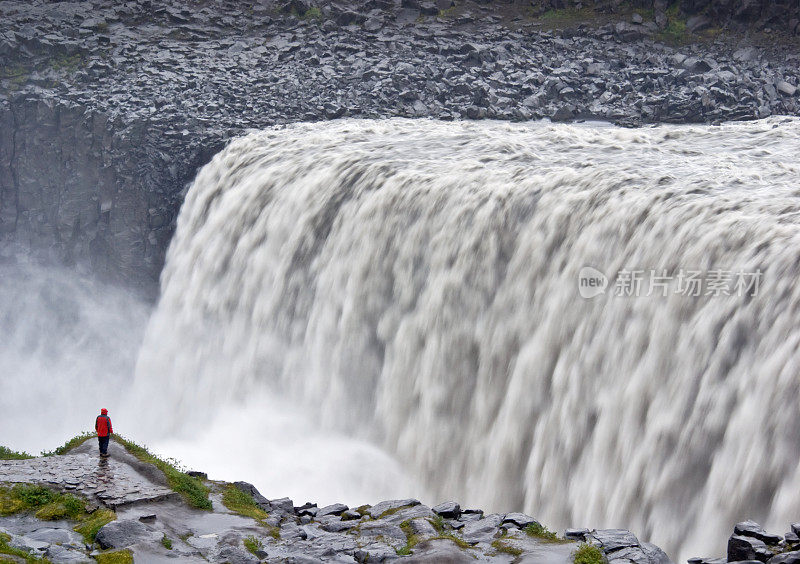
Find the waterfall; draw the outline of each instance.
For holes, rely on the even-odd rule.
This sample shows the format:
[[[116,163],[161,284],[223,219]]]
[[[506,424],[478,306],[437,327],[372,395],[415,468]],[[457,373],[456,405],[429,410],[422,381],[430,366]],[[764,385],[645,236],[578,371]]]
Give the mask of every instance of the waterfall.
[[[800,406],[798,401],[800,345],[800,119],[772,119],[751,123],[623,129],[601,124],[579,124],[347,120],[273,128],[234,141],[201,170],[184,203],[162,277],[162,293],[138,359],[135,386],[157,410],[169,411],[177,433],[227,405],[237,405],[259,392],[292,399],[312,425],[376,444],[400,461],[434,503],[448,498],[496,511],[523,510],[551,526],[624,527],[663,547],[672,557],[721,553],[733,522],[751,517],[780,530],[800,513]],[[597,295],[583,298],[579,280],[587,272],[596,273]],[[700,292],[686,291],[687,272],[700,281]],[[250,441],[264,445],[273,440],[253,429]],[[641,282],[636,292],[624,283],[632,276]]]

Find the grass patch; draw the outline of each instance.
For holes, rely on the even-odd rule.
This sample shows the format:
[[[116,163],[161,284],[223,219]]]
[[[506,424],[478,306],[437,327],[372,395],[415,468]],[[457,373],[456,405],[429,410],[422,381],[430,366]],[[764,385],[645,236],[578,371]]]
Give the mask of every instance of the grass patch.
[[[132,551],[125,549],[111,552],[107,552],[98,554],[94,557],[99,564],[133,564],[134,561]]]
[[[688,34],[685,20],[669,18],[666,28],[658,34],[658,38],[663,41],[679,44],[685,43],[688,39]]]
[[[105,508],[101,508],[93,512],[83,519],[81,523],[74,527],[75,531],[82,535],[87,544],[92,544],[100,528],[116,519],[116,515],[114,511]]]
[[[257,505],[251,495],[242,491],[232,484],[228,484],[223,491],[222,500],[224,506],[236,513],[254,519],[263,525],[265,520],[269,515]]]
[[[387,510],[380,514],[379,518],[377,519],[382,519],[389,516],[393,515],[405,509],[412,507],[414,507],[410,505],[404,505],[406,506],[401,506],[396,508],[392,508]]]
[[[32,512],[39,520],[53,520],[66,519],[79,522],[73,529],[83,536],[84,540],[89,544],[93,543],[97,533],[102,526],[116,519],[116,514],[108,509],[99,509],[89,514],[85,508],[85,501],[73,495],[61,493],[38,485],[20,484],[9,488],[0,488],[0,515],[5,516],[20,512]]]
[[[263,550],[263,543],[258,539],[254,536],[249,536],[243,539],[243,543],[246,549],[253,554],[256,555],[258,552]]]
[[[143,462],[152,464],[164,473],[171,488],[182,495],[190,506],[198,509],[211,510],[212,504],[208,497],[209,489],[200,479],[190,476],[178,469],[175,465],[152,454],[147,449],[115,434],[114,439],[138,459]]]
[[[270,525],[266,523],[266,518],[270,515],[262,509],[256,504],[251,495],[240,490],[231,484],[228,484],[223,491],[222,499],[223,505],[237,514],[255,519],[261,526],[267,529],[267,533],[276,540],[280,540],[280,531],[279,527]]]
[[[554,25],[572,24],[592,18],[594,13],[590,7],[580,8],[549,9],[538,18],[543,22]]]
[[[574,564],[602,564],[605,562],[605,558],[601,550],[594,546],[582,542],[573,554],[573,560]]]
[[[48,64],[51,69],[60,72],[71,74],[78,70],[78,68],[84,66],[84,58],[79,54],[69,56],[65,55],[56,56],[49,60]]]
[[[400,525],[401,531],[402,529],[407,538],[407,544],[396,550],[397,554],[400,556],[409,556],[414,546],[420,542],[419,537],[413,533],[410,520],[405,520]]]
[[[498,553],[503,553],[511,555],[515,557],[521,555],[523,551],[519,548],[515,547],[500,539],[496,539],[498,540],[493,541],[491,545]]]
[[[28,459],[33,458],[33,456],[21,451],[15,451],[3,446],[0,446],[0,460],[17,460]]]
[[[470,549],[474,548],[472,545],[461,538],[449,532],[446,532],[432,538],[431,540],[450,540],[460,548],[463,549]]]
[[[317,6],[312,6],[302,15],[303,19],[308,20],[321,20],[323,16],[321,11]]]
[[[556,533],[549,530],[548,528],[537,522],[535,522],[528,525],[524,528],[524,532],[529,536],[549,542],[559,543],[568,542],[566,539],[559,537]]]
[[[162,546],[168,550],[172,550],[172,540],[165,535],[167,534],[164,534],[161,540],[161,542]]]
[[[38,562],[49,563],[50,561],[43,557],[38,557],[25,551],[9,546],[8,544],[11,540],[10,536],[0,532],[0,563],[11,562],[17,562],[17,559],[4,558],[3,555],[11,556],[21,558],[28,562]]]
[[[47,456],[64,455],[73,449],[81,445],[88,440],[96,437],[96,433],[86,432],[70,439],[63,445],[51,451],[42,451],[41,456]]]
[[[355,511],[361,515],[363,517],[369,515],[368,512],[371,506],[369,505],[362,505],[355,509]]]
[[[445,525],[443,517],[441,515],[437,515],[433,518],[428,520],[430,523],[439,534],[443,533],[445,529]]]

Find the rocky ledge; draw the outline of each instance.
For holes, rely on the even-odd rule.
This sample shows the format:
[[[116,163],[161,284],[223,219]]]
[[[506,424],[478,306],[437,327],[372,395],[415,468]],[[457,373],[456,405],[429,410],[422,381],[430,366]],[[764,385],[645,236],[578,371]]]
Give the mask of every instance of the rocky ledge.
[[[109,460],[99,459],[94,441],[89,441],[63,455],[0,462],[0,526],[0,559],[46,558],[52,562],[89,562],[113,555],[148,563],[164,561],[249,563],[254,562],[381,562],[401,559],[411,562],[550,562],[666,564],[670,561],[660,548],[641,542],[628,530],[568,529],[563,537],[549,531],[532,517],[521,513],[487,514],[478,509],[466,509],[451,501],[430,508],[414,499],[392,500],[355,508],[339,503],[322,507],[310,502],[297,506],[288,498],[267,500],[253,485],[244,482],[228,483],[212,481],[197,471],[185,478],[202,481],[210,495],[210,510],[196,509],[167,487],[168,477],[151,464],[145,463],[112,441]],[[89,515],[72,519],[47,506],[14,504],[14,494],[25,500],[39,497],[18,487],[45,486],[56,492],[80,496]],[[93,512],[105,511],[109,516],[86,538],[87,528],[74,520],[91,521]],[[62,498],[49,505],[70,505]]]
[[[154,287],[186,188],[196,172],[229,139],[249,129],[296,121],[400,116],[441,119],[563,120],[598,119],[624,124],[714,122],[799,113],[800,101],[797,40],[785,35],[757,46],[743,35],[722,39],[712,19],[665,10],[667,3],[604,2],[615,20],[599,18],[592,27],[570,22],[583,8],[580,2],[478,4],[466,1],[372,0],[348,3],[263,0],[247,5],[217,0],[50,2],[0,2],[0,259],[8,259],[18,250],[40,252],[62,263],[86,265],[101,275]],[[781,21],[775,7],[752,12]],[[795,22],[794,12],[785,11],[786,21]],[[647,3],[656,9],[634,11]]]

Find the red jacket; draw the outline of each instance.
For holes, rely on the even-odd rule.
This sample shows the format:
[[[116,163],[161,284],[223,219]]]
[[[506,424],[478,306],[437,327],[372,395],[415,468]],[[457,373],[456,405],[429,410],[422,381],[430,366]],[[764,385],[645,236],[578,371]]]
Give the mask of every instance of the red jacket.
[[[109,417],[104,414],[100,414],[96,419],[95,428],[99,437],[105,437],[113,433],[112,423]]]

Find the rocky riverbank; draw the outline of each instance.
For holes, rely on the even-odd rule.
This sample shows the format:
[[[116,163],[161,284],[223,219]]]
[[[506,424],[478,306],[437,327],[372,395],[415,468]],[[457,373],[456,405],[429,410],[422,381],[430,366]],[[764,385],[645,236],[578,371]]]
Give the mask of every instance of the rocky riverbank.
[[[573,21],[581,3],[554,10],[545,5],[489,4],[373,0],[357,3],[256,2],[245,9],[236,3],[134,0],[123,3],[99,0],[92,2],[0,2],[0,258],[8,260],[17,252],[38,252],[57,262],[84,265],[103,276],[154,289],[187,185],[199,168],[231,138],[247,130],[294,121],[328,120],[344,116],[453,119],[554,120],[599,119],[624,124],[710,122],[758,118],[776,114],[796,115],[800,109],[797,43],[757,45],[743,36],[719,40],[713,20],[688,20],[678,11],[639,9],[626,2],[607,3],[612,20],[599,18],[594,26]]]
[[[639,540],[630,530],[573,528],[560,535],[549,531],[533,517],[521,513],[487,514],[478,509],[467,509],[452,500],[430,508],[413,499],[391,500],[353,508],[341,503],[320,507],[313,503],[298,505],[288,498],[266,499],[253,485],[244,482],[228,483],[210,480],[199,471],[181,475],[181,480],[196,481],[211,501],[206,510],[197,507],[203,504],[172,491],[174,477],[134,455],[142,450],[134,445],[130,451],[121,443],[111,443],[109,459],[99,459],[93,439],[70,450],[65,454],[20,460],[0,460],[0,561],[21,562],[42,558],[54,563],[108,561],[167,562],[171,561],[248,563],[263,562],[472,562],[479,561],[502,562],[601,564],[667,564],[671,561],[660,548]],[[692,558],[689,564],[722,564],[736,562],[760,562],[766,564],[792,564],[800,561],[800,523],[784,536],[767,533],[757,524],[750,521],[737,524],[729,541],[727,558]],[[81,499],[77,513],[69,513],[70,500]]]

